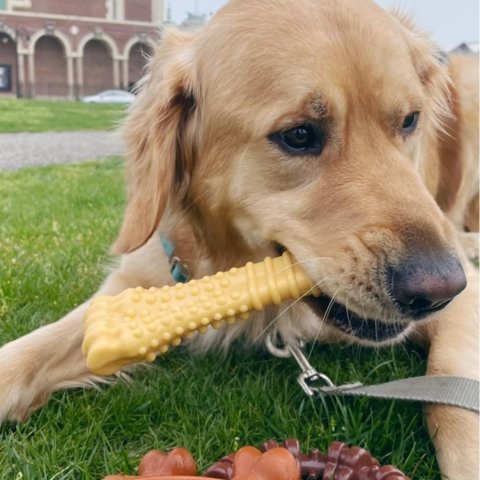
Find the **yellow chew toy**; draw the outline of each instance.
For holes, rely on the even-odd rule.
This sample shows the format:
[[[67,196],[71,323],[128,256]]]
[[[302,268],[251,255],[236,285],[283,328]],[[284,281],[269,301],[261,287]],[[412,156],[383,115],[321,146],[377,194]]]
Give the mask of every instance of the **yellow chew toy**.
[[[114,297],[103,296],[96,298],[88,309],[85,320],[85,334],[82,348],[89,368],[94,373],[104,375],[113,374],[126,364],[144,361],[153,361],[158,353],[166,353],[170,345],[179,345],[183,338],[190,338],[196,330],[204,334],[210,324],[217,328],[221,326],[221,322],[234,323],[238,316],[243,319],[248,318],[248,312],[254,310],[259,311],[272,304],[279,304],[285,300],[296,299],[306,294],[319,295],[311,281],[300,266],[292,264],[290,253],[286,252],[281,256],[273,259],[268,257],[262,262],[254,264],[250,262],[241,268],[235,268],[183,284],[147,289],[140,287],[129,289]]]

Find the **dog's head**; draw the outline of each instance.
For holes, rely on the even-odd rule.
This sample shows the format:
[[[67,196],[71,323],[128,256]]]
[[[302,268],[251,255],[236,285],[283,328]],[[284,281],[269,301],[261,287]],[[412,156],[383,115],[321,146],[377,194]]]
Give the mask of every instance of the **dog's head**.
[[[223,257],[223,263],[237,264],[261,257],[275,249],[288,249],[325,294],[308,302],[318,317],[344,336],[377,343],[398,337],[412,321],[422,319],[442,308],[465,287],[465,276],[455,251],[454,232],[434,200],[436,181],[435,138],[446,103],[448,78],[428,40],[413,30],[408,20],[388,14],[368,0],[300,0],[231,0],[201,32],[192,35],[168,30],[151,63],[126,129],[130,158],[128,174],[129,198],[124,225],[117,243],[117,251],[128,252],[140,247],[154,233],[166,211],[188,220],[213,259]]]

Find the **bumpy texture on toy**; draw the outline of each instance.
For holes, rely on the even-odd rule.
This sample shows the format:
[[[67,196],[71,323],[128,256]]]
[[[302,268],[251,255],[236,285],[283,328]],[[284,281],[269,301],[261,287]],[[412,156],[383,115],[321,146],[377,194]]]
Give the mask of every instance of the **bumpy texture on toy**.
[[[109,476],[103,480],[209,480],[213,479],[232,480],[410,480],[394,466],[383,466],[367,451],[359,447],[350,448],[340,442],[333,442],[325,455],[315,449],[307,454],[302,454],[298,440],[289,439],[280,444],[273,440],[266,441],[260,450],[250,446],[244,447],[235,453],[227,456],[207,469],[202,477],[197,476],[196,462],[188,451],[178,448],[167,454],[157,450],[152,450],[143,457],[140,463],[138,477],[117,475]]]
[[[233,323],[239,318],[246,319],[250,311],[263,309],[267,306],[309,294],[315,295],[319,294],[302,268],[293,263],[289,253],[285,252],[282,256],[273,259],[268,257],[262,262],[254,264],[250,262],[244,267],[231,269],[227,272],[220,272],[212,276],[169,287],[144,289],[140,287],[129,289],[114,297],[101,296],[93,301],[86,315],[83,349],[89,369],[96,374],[106,375],[113,374],[126,364],[144,361],[153,361],[158,353],[166,353],[171,345],[179,345],[183,338],[189,338],[197,331],[204,334],[210,324],[217,329],[224,322]]]

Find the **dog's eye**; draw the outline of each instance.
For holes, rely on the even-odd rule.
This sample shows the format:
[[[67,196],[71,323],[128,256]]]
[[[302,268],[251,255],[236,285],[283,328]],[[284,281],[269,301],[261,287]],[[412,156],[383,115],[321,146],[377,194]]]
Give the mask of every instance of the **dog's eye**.
[[[419,119],[420,113],[421,112],[416,111],[412,112],[404,118],[401,129],[403,134],[408,134],[414,132],[417,127]]]
[[[325,137],[319,129],[313,125],[309,124],[302,124],[288,130],[275,133],[269,136],[270,140],[276,143],[287,153],[297,155],[301,154],[316,155],[320,154],[324,146],[325,141]]]

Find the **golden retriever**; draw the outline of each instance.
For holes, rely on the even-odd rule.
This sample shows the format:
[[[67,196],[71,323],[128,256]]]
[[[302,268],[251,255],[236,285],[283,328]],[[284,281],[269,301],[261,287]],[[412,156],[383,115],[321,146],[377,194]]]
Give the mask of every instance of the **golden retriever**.
[[[124,221],[115,249],[122,255],[118,268],[107,279],[98,293],[115,295],[127,287],[172,284],[168,263],[156,232],[162,232],[175,244],[177,253],[196,277],[265,257],[287,248],[319,285],[324,296],[293,307],[272,325],[287,339],[360,342],[366,344],[392,343],[410,335],[429,345],[428,373],[478,377],[478,326],[477,273],[466,255],[475,255],[478,226],[478,59],[469,57],[449,58],[447,67],[439,61],[434,45],[402,15],[386,13],[370,0],[232,0],[198,33],[167,31],[152,60],[124,129],[128,147],[128,201]],[[60,320],[0,348],[0,420],[23,420],[55,390],[98,381],[88,370],[80,350],[87,302]],[[428,406],[425,411],[443,475],[454,480],[478,479],[478,415],[447,406]],[[273,317],[259,314],[254,320],[201,338],[201,349],[222,341],[226,345],[239,335],[259,340]]]

